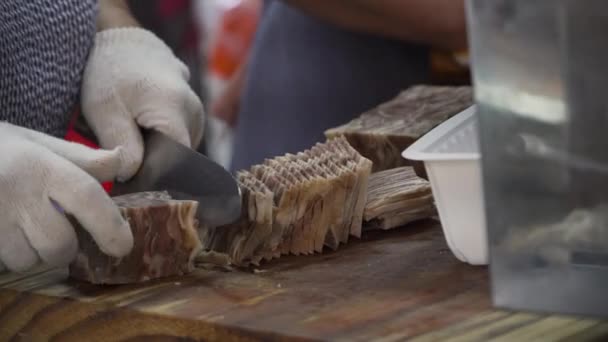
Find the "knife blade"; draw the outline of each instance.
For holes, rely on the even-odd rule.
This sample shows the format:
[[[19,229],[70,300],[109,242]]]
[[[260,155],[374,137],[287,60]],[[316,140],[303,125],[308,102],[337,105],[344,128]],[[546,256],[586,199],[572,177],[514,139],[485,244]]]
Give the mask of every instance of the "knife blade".
[[[217,227],[235,222],[241,215],[241,192],[235,178],[226,169],[194,150],[180,144],[162,133],[155,130],[146,130],[142,132],[145,148],[142,165],[136,174],[128,182],[115,182],[111,192],[112,196],[122,195],[139,192],[156,191],[167,191],[173,198],[181,200],[194,200],[199,203],[197,217],[200,222],[213,227]]]

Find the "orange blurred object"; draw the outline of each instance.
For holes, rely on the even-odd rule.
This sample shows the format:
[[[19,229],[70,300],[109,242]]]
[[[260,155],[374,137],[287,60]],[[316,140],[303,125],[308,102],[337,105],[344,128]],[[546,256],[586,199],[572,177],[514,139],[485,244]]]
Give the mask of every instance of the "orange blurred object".
[[[241,0],[235,5],[224,12],[222,16],[216,36],[212,45],[209,60],[209,69],[212,73],[221,78],[226,79],[236,72],[239,66],[245,58],[255,33],[259,18],[260,9],[262,4],[260,0]]]

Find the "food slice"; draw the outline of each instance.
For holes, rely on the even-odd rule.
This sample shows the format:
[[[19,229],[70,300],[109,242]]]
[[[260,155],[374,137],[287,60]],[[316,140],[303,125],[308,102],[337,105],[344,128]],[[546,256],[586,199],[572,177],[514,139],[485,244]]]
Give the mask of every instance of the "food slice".
[[[114,258],[103,253],[86,230],[82,228],[74,218],[70,218],[76,227],[79,249],[77,256],[69,268],[70,277],[95,284],[122,284],[142,282],[158,278],[188,274],[194,269],[194,257],[201,251],[202,246],[198,236],[196,214],[198,203],[194,201],[173,200],[166,192],[141,192],[112,198],[128,221],[134,237],[134,246],[130,254],[122,258]]]
[[[370,176],[369,181],[367,198],[364,213],[364,218],[367,228],[382,229],[390,229],[402,226],[415,221],[431,217],[437,215],[430,183],[424,179],[418,177],[412,167],[402,167],[376,173]]]

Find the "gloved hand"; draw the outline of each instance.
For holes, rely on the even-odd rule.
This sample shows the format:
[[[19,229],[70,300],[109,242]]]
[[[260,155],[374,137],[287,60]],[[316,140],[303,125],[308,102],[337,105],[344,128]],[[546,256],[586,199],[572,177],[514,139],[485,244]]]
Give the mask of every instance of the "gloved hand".
[[[188,147],[197,148],[202,139],[204,112],[202,104],[197,96],[189,86],[189,70],[181,61],[176,58],[168,46],[152,33],[140,28],[116,28],[99,32],[85,71],[82,88],[82,104],[83,114],[99,140],[100,146],[108,150],[122,145],[121,164],[118,180],[123,181],[132,177],[141,165],[144,147],[139,127],[156,129]]]
[[[127,221],[123,219],[119,211],[97,180],[104,181],[114,179],[120,166],[119,150],[93,150],[81,145],[65,141],[34,131],[0,121],[0,193],[0,270],[24,271],[42,261],[51,266],[65,266],[74,259],[78,245],[74,229],[65,216],[56,208],[55,203],[64,211],[73,215],[95,240],[102,251],[112,256],[120,257],[129,253],[133,245],[133,237]]]

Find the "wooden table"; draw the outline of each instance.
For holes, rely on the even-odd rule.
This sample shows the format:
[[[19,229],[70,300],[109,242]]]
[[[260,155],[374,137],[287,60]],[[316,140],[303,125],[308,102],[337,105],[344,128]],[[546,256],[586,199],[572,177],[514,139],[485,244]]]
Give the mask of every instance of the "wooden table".
[[[232,341],[315,340],[358,341],[396,341],[415,337],[414,341],[442,341],[449,338],[458,341],[485,341],[495,338],[511,341],[544,340],[568,340],[579,341],[608,335],[608,325],[602,322],[497,311],[492,310],[489,294],[487,268],[471,267],[456,260],[446,246],[441,230],[434,221],[395,231],[367,233],[361,241],[354,241],[336,252],[313,256],[283,258],[251,273],[199,270],[191,276],[165,280],[137,286],[98,287],[69,280],[64,270],[38,270],[27,275],[7,275],[0,278],[0,341],[35,341],[51,339],[55,341],[154,341],[177,340]]]

